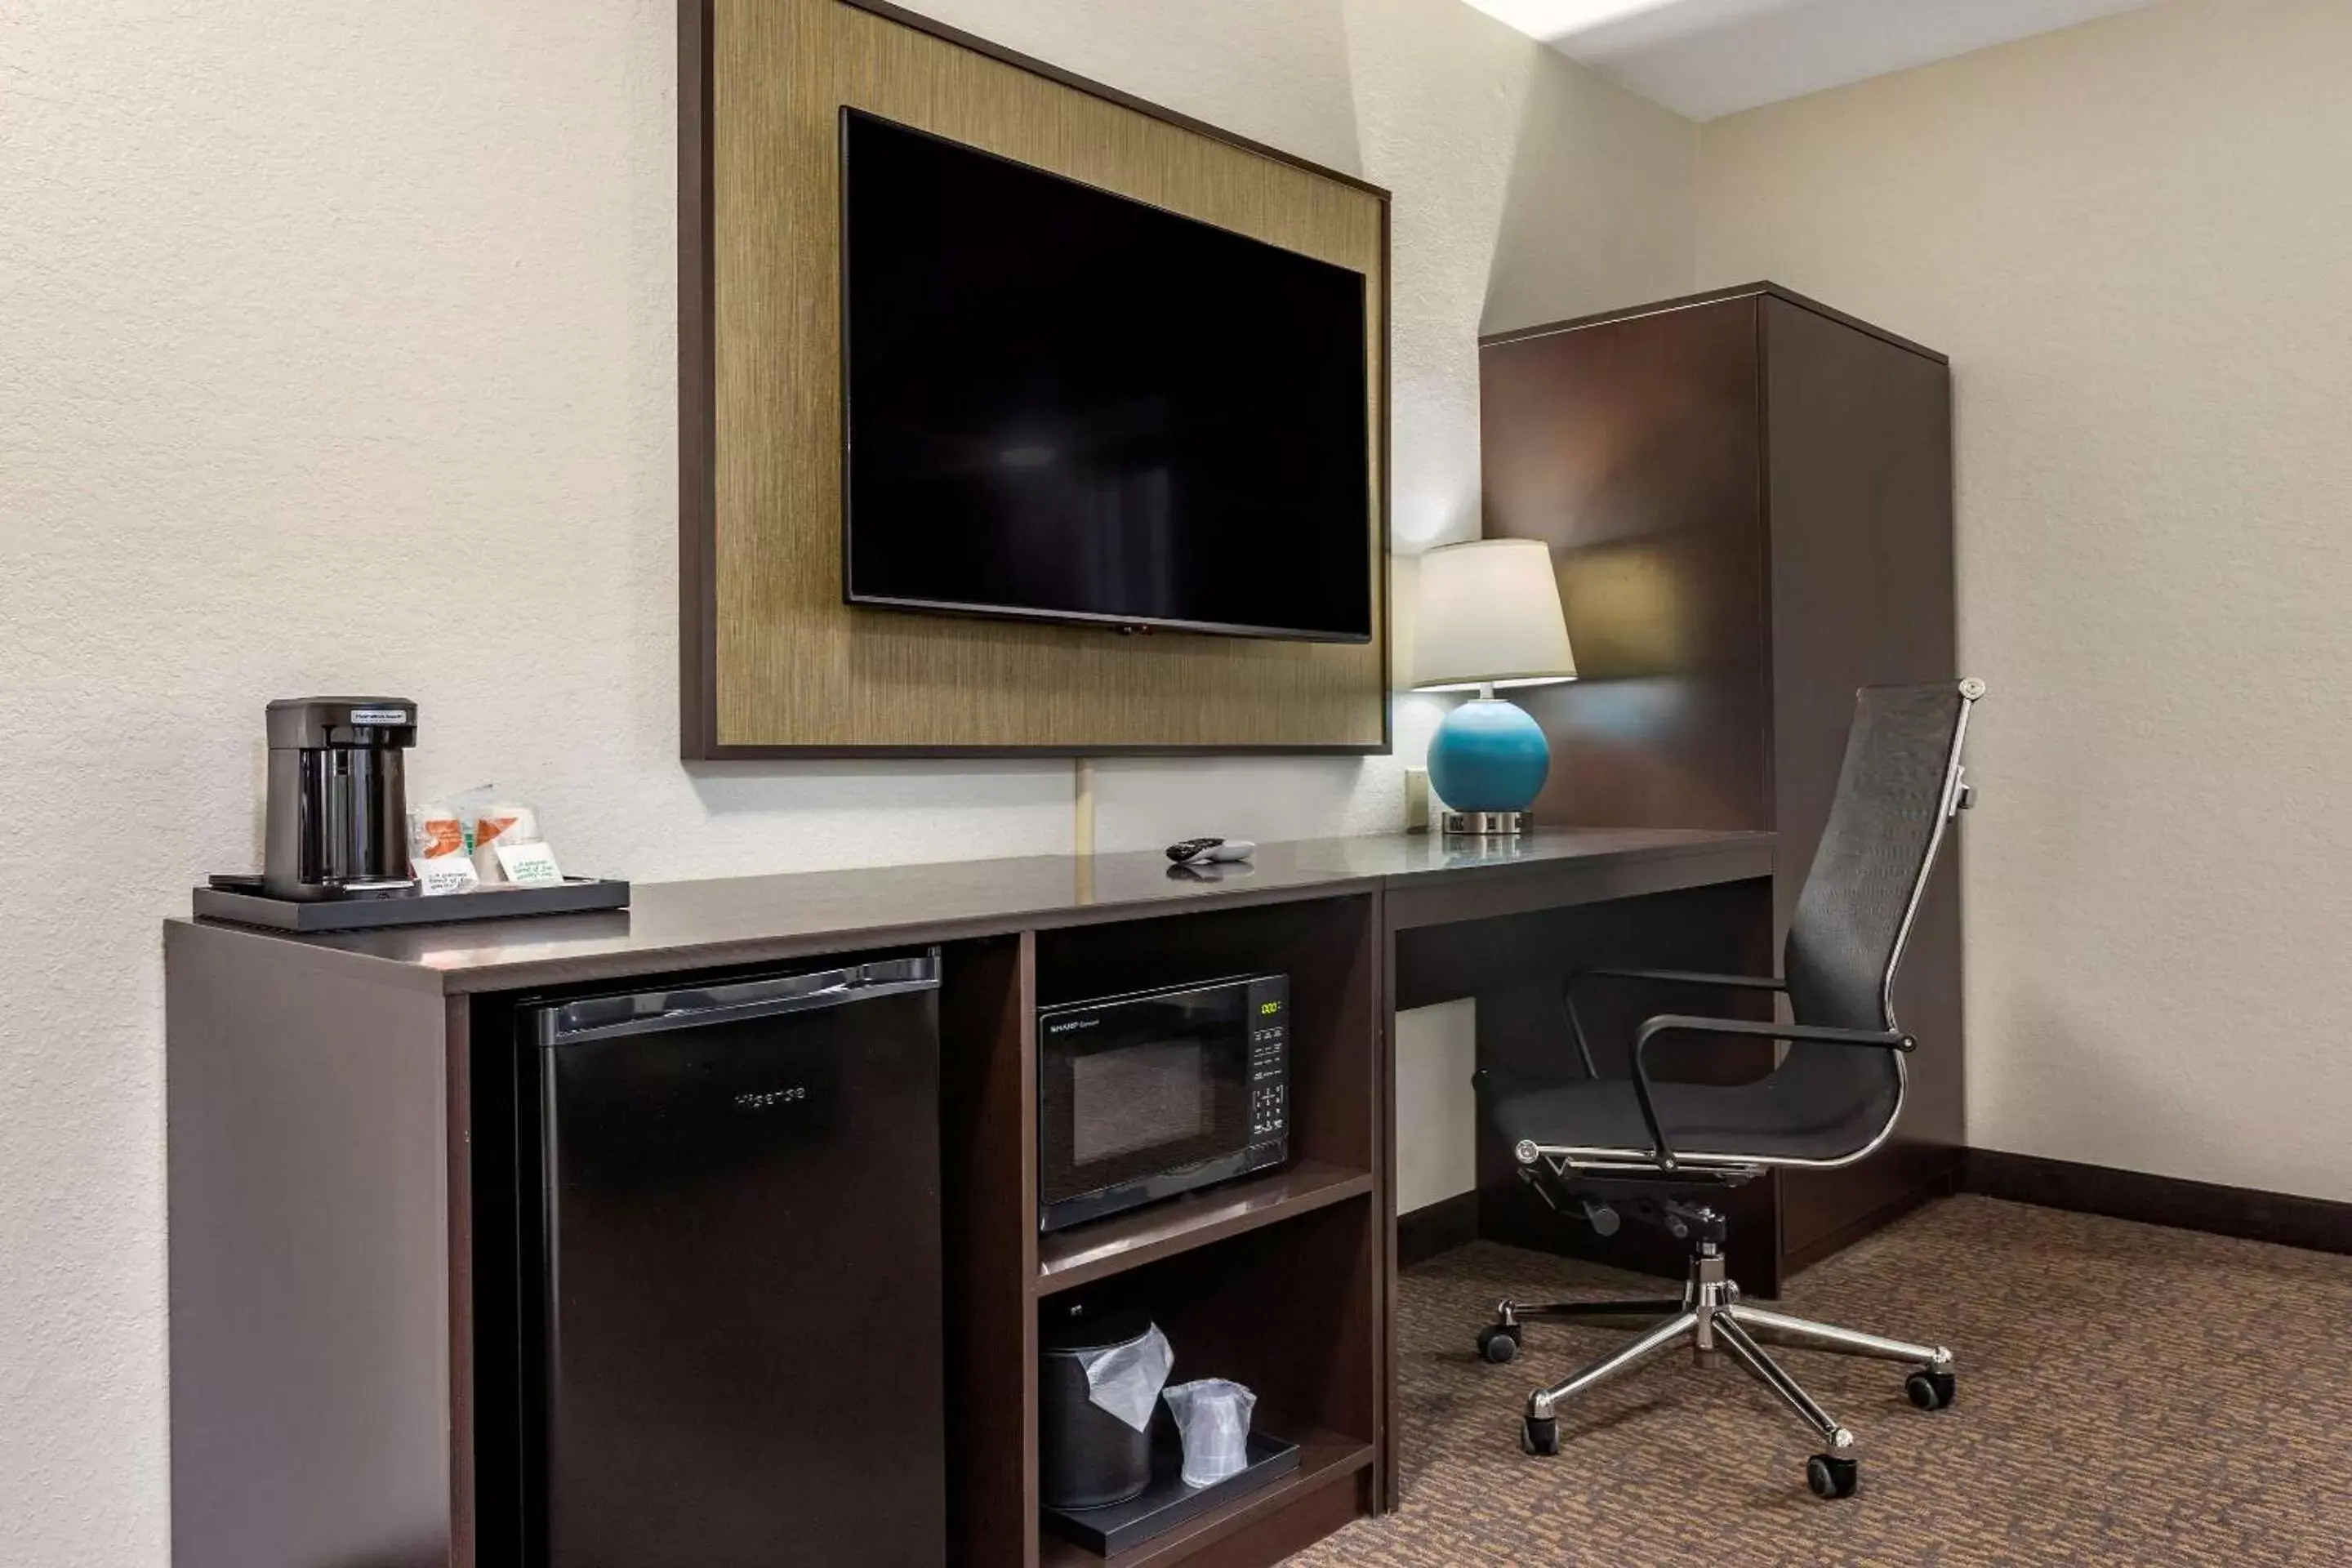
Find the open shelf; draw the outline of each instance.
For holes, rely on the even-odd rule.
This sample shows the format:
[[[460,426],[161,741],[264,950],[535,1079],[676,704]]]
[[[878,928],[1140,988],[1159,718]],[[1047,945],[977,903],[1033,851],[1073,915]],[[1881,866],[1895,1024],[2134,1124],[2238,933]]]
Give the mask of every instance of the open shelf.
[[[1048,1295],[1079,1287],[1129,1269],[1370,1193],[1373,1180],[1370,1172],[1314,1160],[1298,1160],[1283,1170],[1176,1198],[1039,1239],[1039,1295]]]
[[[1378,1061],[1380,991],[1372,902],[1358,895],[1208,910],[1040,931],[1035,945],[1035,1005],[1047,1006],[1158,987],[1193,984],[1242,974],[1277,973],[1288,976],[1289,1152],[1297,1162],[1317,1161],[1362,1173],[1375,1169],[1379,1139]]]
[[[970,1568],[1170,1568],[1180,1563],[1252,1568],[1279,1562],[1377,1506],[1383,1353],[1379,1160],[1382,1157],[1380,930],[1376,900],[1356,893],[1044,928],[1024,939],[1024,951],[992,974],[964,963],[968,1001],[953,1034],[992,1066],[972,1143],[954,1164],[970,1194],[968,1294],[977,1310],[950,1358],[951,1385],[977,1406],[957,1433],[966,1448],[950,1513]],[[1038,1234],[1036,1010],[1087,998],[1263,972],[1290,977],[1289,1163],[1049,1236]],[[1300,1444],[1299,1470],[1108,1559],[1045,1531],[1039,1502],[1039,1347],[1064,1319],[1133,1312],[1159,1325],[1175,1353],[1178,1381],[1227,1376],[1255,1391],[1255,1426]]]
[[[1381,1425],[1377,1221],[1369,1194],[1280,1210],[1286,1218],[1137,1263],[1087,1287],[1045,1296],[1036,1303],[1041,1331],[1073,1311],[1132,1313],[1147,1317],[1163,1331],[1174,1355],[1173,1381],[1229,1377],[1255,1392],[1253,1427],[1301,1444],[1299,1471],[1107,1561],[1122,1568],[1171,1564],[1195,1552],[1223,1568],[1276,1563],[1370,1508],[1370,1466]],[[1092,1568],[1107,1559],[1047,1536],[1043,1563]],[[1353,1190],[1361,1175],[1336,1172],[1327,1194]]]
[[[1167,1568],[1233,1533],[1271,1515],[1329,1482],[1369,1468],[1375,1458],[1372,1444],[1323,1429],[1311,1429],[1295,1439],[1300,1444],[1300,1468],[1291,1475],[1122,1552],[1106,1558],[1066,1540],[1047,1533],[1040,1542],[1039,1568]]]

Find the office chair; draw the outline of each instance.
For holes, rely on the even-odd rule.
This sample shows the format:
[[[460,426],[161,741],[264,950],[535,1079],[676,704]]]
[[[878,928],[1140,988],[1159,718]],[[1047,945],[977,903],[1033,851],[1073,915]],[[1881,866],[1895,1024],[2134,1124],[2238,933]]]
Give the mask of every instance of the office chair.
[[[1832,1169],[1861,1161],[1888,1139],[1902,1110],[1913,1037],[1901,1031],[1891,1009],[1894,980],[1948,820],[1973,801],[1959,759],[1969,712],[1986,688],[1969,680],[1860,690],[1832,812],[1786,934],[1780,980],[1654,970],[1590,969],[1569,976],[1562,1006],[1586,1079],[1565,1086],[1522,1089],[1482,1070],[1476,1080],[1482,1112],[1515,1153],[1519,1175],[1556,1208],[1612,1235],[1625,1211],[1690,1243],[1689,1273],[1680,1300],[1526,1305],[1505,1299],[1476,1342],[1488,1362],[1514,1361],[1528,1320],[1562,1320],[1637,1326],[1644,1316],[1659,1319],[1632,1343],[1528,1398],[1521,1445],[1530,1454],[1558,1454],[1560,1404],[1685,1340],[1703,1362],[1723,1348],[1815,1430],[1829,1447],[1807,1461],[1808,1486],[1821,1497],[1852,1496],[1859,1481],[1853,1438],[1765,1350],[1759,1340],[1916,1364],[1906,1390],[1916,1406],[1947,1407],[1956,1395],[1953,1352],[1769,1311],[1746,1302],[1724,1268],[1725,1220],[1711,1199],[1776,1167]],[[1655,982],[1785,994],[1792,1023],[1664,1014],[1643,1022],[1633,1041],[1631,1079],[1601,1079],[1574,1005],[1579,987],[1600,980]],[[1759,1080],[1736,1087],[1653,1083],[1644,1058],[1654,1040],[1696,1034],[1786,1041],[1785,1057]]]

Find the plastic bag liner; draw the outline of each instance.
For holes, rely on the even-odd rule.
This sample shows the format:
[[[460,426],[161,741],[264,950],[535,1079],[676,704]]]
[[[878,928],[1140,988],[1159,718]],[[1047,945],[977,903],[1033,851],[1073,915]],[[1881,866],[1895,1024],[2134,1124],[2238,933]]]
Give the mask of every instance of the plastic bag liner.
[[[1087,1380],[1090,1402],[1139,1433],[1148,1429],[1156,1403],[1172,1366],[1172,1349],[1155,1323],[1142,1336],[1129,1342],[1081,1357]]]
[[[1167,1388],[1163,1395],[1175,1417],[1182,1442],[1182,1481],[1191,1488],[1207,1487],[1238,1473],[1248,1466],[1247,1441],[1256,1395],[1244,1385],[1225,1380],[1213,1378]]]

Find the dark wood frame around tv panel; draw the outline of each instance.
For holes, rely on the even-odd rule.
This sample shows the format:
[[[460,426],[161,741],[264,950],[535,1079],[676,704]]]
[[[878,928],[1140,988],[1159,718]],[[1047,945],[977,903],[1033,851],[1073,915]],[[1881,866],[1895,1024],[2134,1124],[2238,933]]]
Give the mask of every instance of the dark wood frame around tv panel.
[[[1390,750],[1388,193],[876,0],[679,0],[680,745],[685,758],[1213,753],[1376,753]],[[841,599],[838,112],[845,104],[1363,272],[1367,298],[1368,564],[1375,628],[1369,643],[1308,643],[1170,632],[1127,637],[1107,630],[850,606]]]

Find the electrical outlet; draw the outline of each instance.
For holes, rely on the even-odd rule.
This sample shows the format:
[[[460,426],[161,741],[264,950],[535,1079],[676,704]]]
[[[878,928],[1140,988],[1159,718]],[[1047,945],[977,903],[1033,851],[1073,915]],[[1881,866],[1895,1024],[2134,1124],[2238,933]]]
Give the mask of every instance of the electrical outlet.
[[[1404,801],[1405,830],[1409,833],[1424,833],[1431,829],[1431,797],[1427,770],[1423,768],[1409,768],[1404,771]]]

